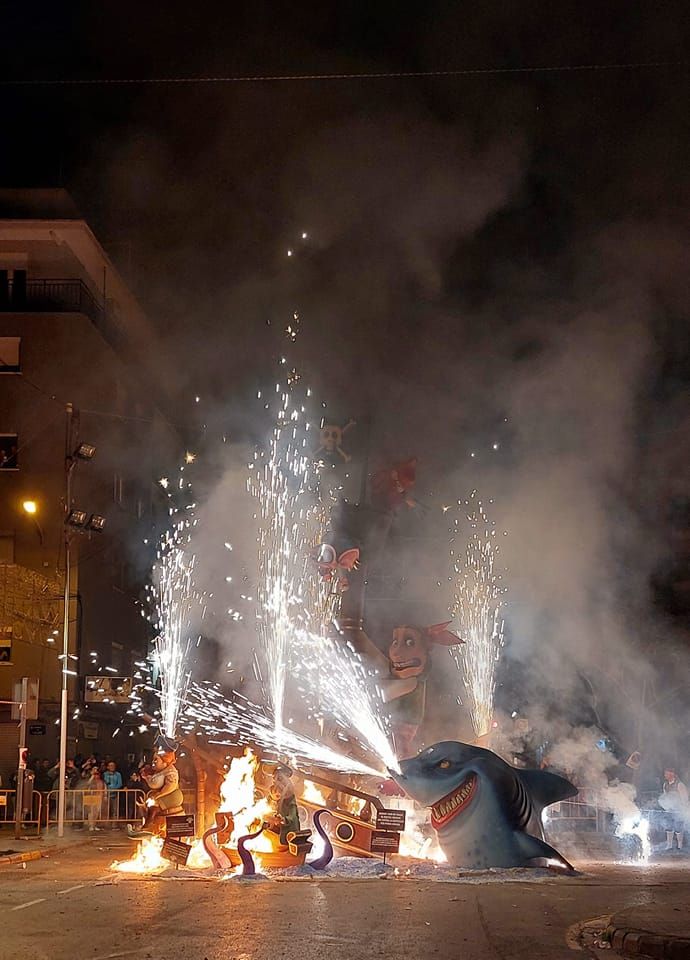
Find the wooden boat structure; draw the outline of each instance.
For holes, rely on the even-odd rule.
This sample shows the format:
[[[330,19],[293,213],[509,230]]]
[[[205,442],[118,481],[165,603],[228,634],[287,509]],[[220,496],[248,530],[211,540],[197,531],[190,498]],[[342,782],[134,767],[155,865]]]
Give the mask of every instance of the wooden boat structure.
[[[323,827],[331,842],[336,856],[350,856],[370,858],[380,856],[371,852],[371,836],[375,829],[376,811],[385,807],[378,797],[329,779],[310,774],[308,779],[313,783],[330,791],[323,802],[312,802],[302,797],[298,802],[301,824],[306,827],[312,824],[315,813],[321,809],[325,809],[326,813],[321,820]],[[363,805],[358,813],[352,813],[352,800],[364,801]]]
[[[297,801],[302,829],[288,834],[286,844],[281,844],[276,835],[260,826],[255,832],[240,839],[236,847],[228,843],[234,827],[231,813],[216,813],[216,825],[204,833],[204,845],[215,866],[220,868],[229,865],[236,867],[243,865],[245,875],[255,872],[254,858],[260,862],[261,869],[279,869],[303,865],[313,848],[311,837],[314,830],[322,836],[326,849],[318,861],[310,861],[311,866],[321,870],[334,854],[338,856],[375,857],[370,848],[372,834],[375,829],[376,810],[384,808],[378,797],[341,783],[311,774],[309,780],[328,791],[326,798],[320,802],[308,800],[303,797]],[[271,840],[272,850],[251,852],[244,846],[262,833]],[[354,801],[360,801],[359,813],[353,813]]]

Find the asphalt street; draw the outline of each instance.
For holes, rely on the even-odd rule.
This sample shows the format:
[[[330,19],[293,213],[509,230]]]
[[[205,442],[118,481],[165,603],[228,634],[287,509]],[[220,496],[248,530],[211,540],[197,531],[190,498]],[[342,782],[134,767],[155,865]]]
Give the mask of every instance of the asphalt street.
[[[414,958],[433,957],[469,960],[506,960],[522,956],[535,960],[599,955],[600,951],[577,951],[578,924],[623,910],[658,908],[675,917],[688,915],[690,877],[684,864],[644,867],[590,864],[579,877],[555,877],[532,882],[451,883],[402,879],[235,880],[129,879],[108,872],[112,859],[125,859],[132,847],[121,838],[104,835],[93,841],[63,849],[46,850],[49,856],[22,866],[6,866],[0,870],[0,908],[4,926],[0,938],[0,960],[141,960],[317,960],[356,960],[367,957]]]

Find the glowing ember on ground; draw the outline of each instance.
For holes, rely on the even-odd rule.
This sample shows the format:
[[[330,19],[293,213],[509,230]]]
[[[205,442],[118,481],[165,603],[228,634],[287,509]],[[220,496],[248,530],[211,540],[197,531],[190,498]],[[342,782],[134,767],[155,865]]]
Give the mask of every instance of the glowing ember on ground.
[[[637,816],[632,816],[624,818],[618,825],[615,832],[616,836],[620,837],[631,836],[637,836],[640,842],[640,851],[636,862],[648,863],[650,857],[652,852],[652,847],[650,836],[649,823],[647,819],[638,814]]]
[[[493,714],[496,666],[504,640],[503,631],[504,627],[500,612],[503,602],[501,598],[506,591],[501,575],[496,569],[499,550],[496,540],[495,523],[489,519],[474,490],[469,499],[458,503],[458,512],[464,511],[472,531],[463,556],[456,552],[456,539],[460,534],[461,517],[457,517],[453,523],[450,555],[454,574],[454,596],[449,609],[459,625],[459,633],[467,643],[450,648],[450,653],[462,677],[474,730],[478,737],[488,734]]]
[[[169,861],[163,859],[160,853],[164,839],[159,837],[143,838],[138,844],[136,851],[133,857],[125,861],[115,861],[111,864],[110,869],[120,872],[145,874],[158,873],[170,867]]]

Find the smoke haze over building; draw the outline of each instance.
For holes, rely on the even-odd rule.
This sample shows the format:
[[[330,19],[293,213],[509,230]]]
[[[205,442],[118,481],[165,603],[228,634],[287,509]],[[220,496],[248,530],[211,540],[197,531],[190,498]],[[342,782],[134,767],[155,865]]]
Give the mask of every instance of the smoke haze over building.
[[[464,77],[276,83],[73,88],[4,88],[12,125],[35,145],[25,114],[42,98],[73,134],[79,115],[80,147],[64,135],[59,173],[32,162],[30,176],[61,180],[95,223],[158,326],[179,419],[187,421],[209,471],[198,482],[203,503],[199,573],[219,599],[232,594],[225,584],[226,538],[234,543],[233,559],[254,549],[244,490],[246,456],[270,428],[254,395],[272,384],[286,324],[298,310],[302,330],[293,351],[296,363],[336,421],[371,418],[370,469],[407,456],[419,456],[417,490],[429,511],[400,520],[414,544],[391,559],[405,608],[442,621],[448,600],[437,581],[446,565],[442,503],[476,488],[495,503],[509,588],[506,616],[509,636],[501,682],[522,692],[522,705],[559,701],[590,717],[592,684],[606,705],[600,717],[632,751],[643,735],[655,749],[688,730],[687,713],[666,710],[668,676],[687,677],[687,620],[654,609],[652,583],[669,552],[668,510],[674,498],[687,498],[687,382],[687,125],[678,69],[671,67]],[[90,38],[84,62],[74,66],[46,36],[46,75],[107,77],[334,73],[677,61],[685,15],[627,8],[611,48],[613,9],[583,16],[574,5],[558,4],[551,10],[473,10],[471,16],[438,3],[419,14],[413,43],[391,13],[338,13],[334,7],[239,14],[230,36],[216,34],[222,4],[195,24],[204,64],[175,27],[174,3],[168,21],[140,10],[137,36],[127,33],[125,8]],[[249,629],[233,624],[217,629],[230,658],[248,663]],[[79,46],[88,28],[74,21],[63,27],[64,52]],[[3,179],[20,176],[19,151],[3,162]],[[652,693],[634,717],[628,708],[647,683]]]

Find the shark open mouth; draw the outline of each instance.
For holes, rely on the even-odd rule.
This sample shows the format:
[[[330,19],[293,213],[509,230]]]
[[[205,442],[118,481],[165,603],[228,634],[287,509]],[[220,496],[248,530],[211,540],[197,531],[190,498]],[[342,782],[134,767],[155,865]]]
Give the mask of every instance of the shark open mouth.
[[[437,830],[444,826],[467,807],[471,801],[477,788],[478,779],[474,774],[470,774],[460,785],[432,806],[431,817],[432,827]]]

